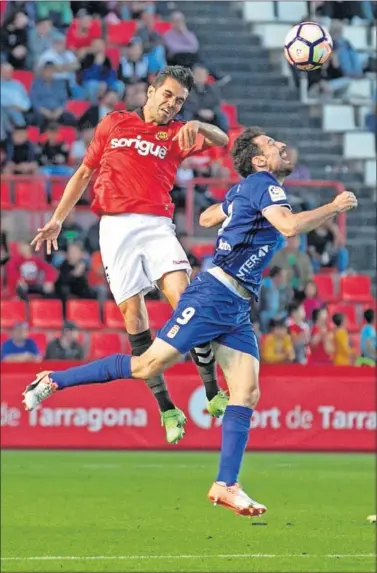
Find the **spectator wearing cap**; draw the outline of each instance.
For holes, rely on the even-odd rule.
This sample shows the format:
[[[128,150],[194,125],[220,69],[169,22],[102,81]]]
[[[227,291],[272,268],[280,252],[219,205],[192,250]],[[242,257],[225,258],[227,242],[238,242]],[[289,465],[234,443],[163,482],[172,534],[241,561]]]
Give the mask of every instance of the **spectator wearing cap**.
[[[1,65],[0,97],[1,101],[1,113],[2,119],[6,117],[10,127],[10,130],[15,127],[22,127],[26,126],[26,121],[25,114],[31,109],[31,102],[27,92],[23,84],[17,80],[12,78],[14,69],[12,65],[4,61]]]
[[[205,65],[201,64],[194,64],[193,73],[195,82],[188,99],[184,107],[184,118],[188,120],[194,119],[200,121],[216,125],[225,132],[228,132],[229,126],[226,116],[221,110],[221,92],[216,84],[212,85],[208,83],[209,76],[209,72]]]
[[[265,334],[268,330],[269,324],[271,319],[283,319],[286,315],[286,307],[292,297],[292,293],[287,284],[287,272],[283,269],[274,265],[270,270],[268,276],[263,279],[260,292],[259,307],[259,316],[261,331]]]
[[[36,23],[35,26],[30,29],[29,34],[29,47],[31,54],[32,62],[33,66],[37,63],[43,53],[53,47],[53,43],[56,37],[60,36],[60,32],[53,26],[52,21],[48,18],[39,18]]]
[[[146,10],[142,12],[140,21],[138,22],[137,35],[141,40],[143,44],[144,53],[148,54],[150,59],[150,65],[156,69],[159,70],[166,66],[166,54],[162,36],[155,29],[155,15],[149,11]]]
[[[261,356],[263,362],[271,364],[281,364],[293,362],[295,355],[291,338],[288,332],[287,327],[284,321],[271,319],[269,325],[269,333],[263,337],[262,341]]]
[[[198,61],[199,55],[199,42],[195,34],[187,28],[185,17],[183,13],[178,11],[174,11],[171,16],[172,28],[163,35],[163,39],[167,52],[167,60],[169,65],[181,65],[191,67]]]
[[[116,76],[116,72],[113,68],[110,60],[106,53],[106,45],[104,39],[94,39],[91,45],[90,51],[82,61],[80,73],[80,77],[82,85],[85,89],[88,99],[94,104],[98,102],[98,98],[102,96],[107,89],[112,89],[118,93],[119,97],[123,97],[125,90],[123,82],[119,81]]]
[[[42,53],[37,63],[37,69],[43,68],[46,62],[50,62],[54,64],[54,71],[53,78],[59,80],[63,80],[66,82],[70,96],[74,99],[85,99],[85,92],[83,88],[77,84],[76,77],[76,73],[80,68],[80,63],[76,55],[73,51],[67,49],[66,44],[66,39],[65,35],[61,34],[54,38],[53,44],[51,48]]]
[[[48,123],[44,136],[44,140],[40,147],[39,164],[40,162],[40,172],[48,176],[70,176],[73,172],[73,168],[67,165],[69,154],[69,148],[59,135],[59,125],[56,123]]]
[[[19,322],[14,325],[11,338],[4,342],[1,347],[1,360],[4,362],[11,362],[15,363],[26,362],[37,362],[41,360],[40,353],[36,342],[29,337],[28,324],[24,322]]]
[[[123,48],[123,52],[119,62],[118,71],[118,78],[125,84],[133,84],[139,82],[147,82],[150,74],[158,72],[160,70],[153,70],[150,65],[149,55],[143,53],[143,45],[141,40],[135,37]]]
[[[68,93],[67,86],[64,80],[54,79],[55,67],[52,62],[46,62],[42,68],[40,68],[39,74],[34,80],[31,87],[30,96],[36,118],[36,122],[43,130],[49,122],[57,122],[66,125],[75,125],[76,121],[74,116],[69,112],[65,111],[65,106],[68,99]]]
[[[16,70],[25,69],[28,67],[28,29],[29,19],[25,12],[21,11],[15,12],[4,22],[1,33],[1,49],[2,53],[6,54],[7,60]]]
[[[83,360],[84,356],[84,350],[82,346],[78,341],[78,335],[79,331],[75,323],[71,321],[65,321],[62,332],[60,336],[49,342],[46,350],[45,357],[46,360]]]

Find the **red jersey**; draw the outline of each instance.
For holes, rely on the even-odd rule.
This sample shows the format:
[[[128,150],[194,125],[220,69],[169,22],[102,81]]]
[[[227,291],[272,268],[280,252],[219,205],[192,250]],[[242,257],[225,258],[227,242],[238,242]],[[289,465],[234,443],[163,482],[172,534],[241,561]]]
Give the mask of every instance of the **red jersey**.
[[[323,341],[322,340],[316,345],[310,344],[310,348],[311,352],[310,357],[310,364],[332,364],[332,356],[328,354],[325,348]],[[312,338],[317,335],[320,331],[317,325],[314,325],[311,332],[311,336]]]
[[[23,280],[29,285],[34,284],[39,284],[51,282],[55,282],[57,276],[57,272],[55,268],[39,257],[34,255],[29,258],[26,258],[21,255],[16,255],[9,261],[6,268],[7,282],[9,289],[12,293],[16,288],[18,281]]]
[[[97,215],[110,214],[133,213],[150,214],[169,217],[173,217],[174,207],[170,195],[175,179],[178,166],[187,157],[207,148],[204,136],[198,134],[195,145],[191,149],[183,151],[179,148],[178,141],[171,141],[185,123],[173,120],[167,125],[156,125],[143,121],[142,112],[115,111],[105,116],[98,125],[83,161],[87,167],[98,170],[94,188],[95,198],[91,207]]]

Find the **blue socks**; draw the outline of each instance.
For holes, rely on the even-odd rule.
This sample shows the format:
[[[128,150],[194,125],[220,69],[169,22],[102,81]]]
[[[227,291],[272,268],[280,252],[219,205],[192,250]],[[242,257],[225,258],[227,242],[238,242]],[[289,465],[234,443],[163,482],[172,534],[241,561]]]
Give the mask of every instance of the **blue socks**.
[[[57,385],[59,390],[69,387],[88,384],[105,382],[125,378],[132,378],[131,369],[131,355],[115,354],[102,359],[78,367],[74,367],[63,371],[52,372],[50,376]]]
[[[233,485],[237,482],[240,469],[249,434],[251,417],[254,410],[244,406],[229,405],[226,408],[222,423],[222,440],[220,461],[218,475],[216,481],[223,482],[229,486]]]

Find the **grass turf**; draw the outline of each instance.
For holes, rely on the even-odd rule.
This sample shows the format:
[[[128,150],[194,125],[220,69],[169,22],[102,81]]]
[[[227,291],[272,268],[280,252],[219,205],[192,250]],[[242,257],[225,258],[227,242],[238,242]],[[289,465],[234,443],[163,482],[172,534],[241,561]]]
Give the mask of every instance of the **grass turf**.
[[[375,512],[374,485],[374,456],[362,455],[290,454],[247,454],[241,478],[246,491],[270,509],[263,517],[251,519],[240,517],[221,507],[213,507],[206,499],[206,493],[216,472],[218,455],[214,453],[146,452],[60,452],[6,451],[2,453],[2,563],[1,571],[46,572],[66,571],[230,572],[367,572],[376,570],[375,545],[376,527],[367,523],[366,516]],[[51,557],[51,559],[27,559],[31,557]]]

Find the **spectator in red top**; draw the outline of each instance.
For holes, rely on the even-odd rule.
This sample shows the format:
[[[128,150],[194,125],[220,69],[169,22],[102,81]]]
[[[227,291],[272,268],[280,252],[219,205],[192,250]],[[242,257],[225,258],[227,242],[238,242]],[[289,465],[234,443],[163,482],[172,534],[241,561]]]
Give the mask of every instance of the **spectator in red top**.
[[[324,302],[318,297],[317,284],[313,281],[309,281],[305,286],[304,292],[305,298],[303,302],[304,308],[305,308],[306,318],[308,320],[312,317],[313,311],[322,307]]]
[[[289,315],[287,326],[288,324],[288,329],[291,336],[295,354],[295,363],[306,364],[308,359],[310,334],[308,325],[305,321],[305,310],[302,303],[295,301],[289,305],[288,313]]]
[[[57,273],[53,266],[49,264],[40,257],[34,254],[31,246],[26,242],[19,243],[19,255],[12,257],[7,266],[7,282],[10,293],[17,293],[22,299],[27,300],[29,294],[40,294],[44,296],[53,296],[54,290],[54,284]]]
[[[332,333],[329,331],[327,326],[328,314],[327,308],[323,306],[322,308],[313,309],[312,318],[313,325],[310,336],[310,350],[309,363],[318,365],[331,364],[332,360],[333,347],[332,340]]]
[[[81,59],[88,53],[93,40],[101,37],[101,28],[99,22],[92,17],[85,9],[83,9],[78,11],[77,16],[70,25],[67,32],[67,47],[77,52],[78,57]]]

